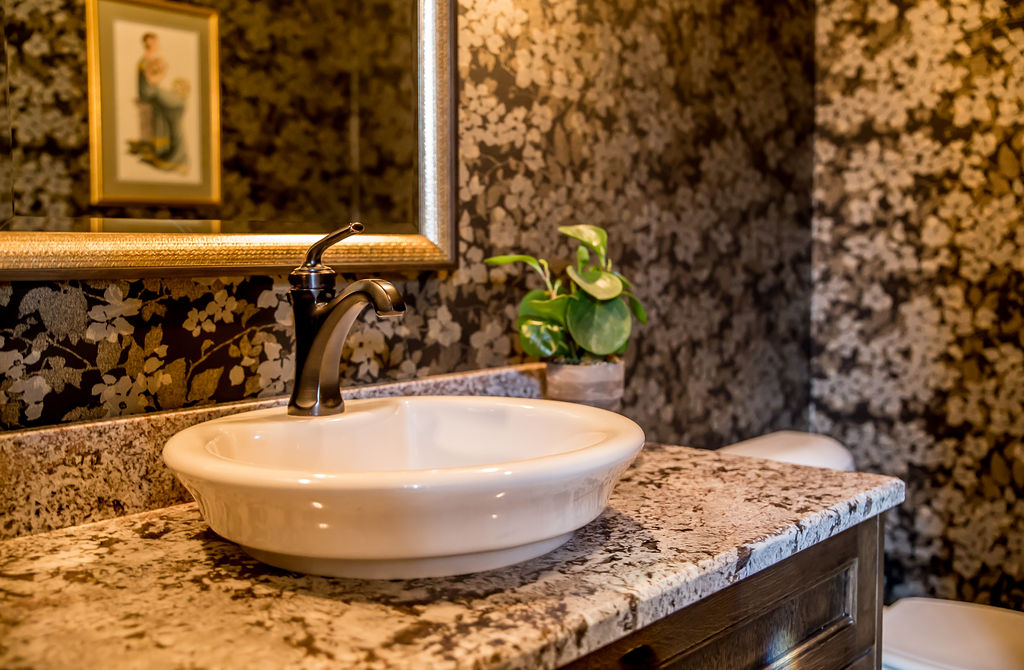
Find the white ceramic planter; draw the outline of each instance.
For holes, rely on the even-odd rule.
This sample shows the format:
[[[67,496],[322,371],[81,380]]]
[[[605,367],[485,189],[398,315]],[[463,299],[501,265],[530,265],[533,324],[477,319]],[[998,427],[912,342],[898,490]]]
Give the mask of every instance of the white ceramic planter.
[[[548,362],[546,369],[545,398],[577,403],[614,411],[618,411],[621,407],[624,385],[624,364],[620,362],[604,362],[577,365],[552,363]]]

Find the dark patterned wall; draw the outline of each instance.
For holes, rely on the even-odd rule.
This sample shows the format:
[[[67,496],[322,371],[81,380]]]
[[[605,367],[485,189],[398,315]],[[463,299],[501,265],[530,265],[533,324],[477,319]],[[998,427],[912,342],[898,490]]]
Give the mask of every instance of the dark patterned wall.
[[[200,0],[190,3],[215,8],[219,14],[223,205],[204,207],[98,207],[89,205],[89,150],[84,0],[8,0],[4,28],[9,43],[11,112],[14,134],[15,214],[26,216],[73,217],[77,216],[160,217],[310,221],[323,223],[317,230],[358,218],[374,224],[415,221],[416,82],[413,3],[407,0],[273,2],[266,0]],[[361,140],[354,150],[349,122],[358,113]]]
[[[902,476],[909,484],[908,500],[889,527],[887,574],[893,595],[924,593],[1024,607],[1024,413],[1024,290],[1021,240],[1024,64],[1021,5],[833,0],[819,3],[815,20],[807,7],[761,15],[755,3],[531,3],[511,5],[465,0],[460,16],[460,269],[452,275],[400,282],[412,308],[405,319],[356,328],[347,380],[363,382],[498,365],[521,358],[509,331],[513,302],[527,284],[481,263],[488,254],[516,249],[565,255],[554,227],[571,221],[607,224],[627,274],[636,278],[652,317],[631,350],[627,410],[657,439],[709,447],[769,428],[801,425],[808,405],[806,335],[810,108],[815,108],[813,426],[851,445],[860,467]],[[7,427],[282,392],[292,365],[282,278],[206,280],[17,284],[0,287],[0,398]],[[191,385],[163,392],[165,368],[193,370]],[[817,102],[811,105],[810,41],[816,26]]]
[[[357,326],[352,335],[347,382],[367,382],[500,365],[523,358],[511,329],[515,304],[533,280],[481,263],[488,255],[515,250],[566,258],[570,250],[555,231],[558,225],[585,222],[609,227],[613,253],[647,305],[651,324],[640,329],[629,353],[628,413],[638,418],[653,439],[712,447],[775,427],[805,427],[808,402],[808,333],[812,95],[812,11],[799,3],[762,10],[757,2],[718,2],[695,8],[688,2],[496,3],[468,0],[459,9],[460,110],[459,271],[398,282],[412,307],[404,319]],[[109,282],[13,283],[0,289],[0,398],[4,425],[14,427],[282,393],[292,369],[284,277],[275,278]]]
[[[3,316],[1,364],[7,373],[0,383],[0,420],[6,426],[30,425],[99,418],[207,403],[220,399],[282,394],[293,373],[288,306],[277,309],[281,297],[269,277],[200,281],[151,279],[131,282],[40,284],[19,282],[0,287],[0,306]]]
[[[814,428],[838,437],[854,450],[858,467],[899,476],[908,482],[907,499],[888,530],[886,570],[893,595],[928,594],[1024,608],[1024,181],[1020,175],[1024,143],[1024,6],[1020,3],[923,1],[895,4],[883,1],[829,0],[818,5],[818,68],[814,242]]]

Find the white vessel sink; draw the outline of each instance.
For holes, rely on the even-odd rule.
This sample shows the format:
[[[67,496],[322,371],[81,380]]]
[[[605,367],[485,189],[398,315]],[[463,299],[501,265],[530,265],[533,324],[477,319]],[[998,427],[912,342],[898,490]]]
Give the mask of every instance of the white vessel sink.
[[[169,439],[163,453],[164,461],[192,493],[211,528],[266,563],[301,572],[337,576],[386,579],[452,575],[495,568],[526,560],[555,549],[601,513],[617,480],[643,446],[644,433],[633,421],[608,411],[563,402],[489,397],[401,397],[347,401],[345,413],[329,417],[289,417],[284,406],[225,417],[188,428]]]

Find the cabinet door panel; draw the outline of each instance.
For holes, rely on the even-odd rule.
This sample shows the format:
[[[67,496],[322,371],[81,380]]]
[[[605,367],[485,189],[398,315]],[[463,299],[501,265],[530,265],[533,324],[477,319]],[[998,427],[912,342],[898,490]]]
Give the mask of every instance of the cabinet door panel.
[[[662,668],[676,670],[719,668],[737,669],[788,668],[835,670],[852,664],[856,669],[877,667],[876,634],[879,630],[880,602],[878,597],[881,523],[876,517],[791,557],[632,634],[567,666],[571,670]]]
[[[822,578],[749,620],[737,622],[706,641],[663,663],[661,667],[673,670],[701,670],[709,668],[729,668],[735,670],[754,670],[765,667],[784,668],[794,664],[796,659],[802,659],[815,645],[828,645],[830,638],[855,625],[855,596],[857,561],[853,559],[844,564],[838,571]]]

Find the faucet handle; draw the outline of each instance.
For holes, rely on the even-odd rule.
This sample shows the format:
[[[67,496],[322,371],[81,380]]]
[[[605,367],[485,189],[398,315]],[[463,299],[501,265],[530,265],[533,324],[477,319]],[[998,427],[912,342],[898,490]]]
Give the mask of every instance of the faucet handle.
[[[322,264],[322,256],[329,247],[351,236],[362,232],[365,228],[363,224],[354,222],[329,234],[317,241],[308,248],[304,262],[290,273],[289,278],[292,285],[297,288],[308,289],[333,289],[336,272],[330,267]]]
[[[304,262],[297,270],[315,267],[322,265],[322,256],[327,249],[337,243],[351,236],[365,231],[365,226],[358,222],[354,222],[329,234],[319,240],[309,247],[306,253],[306,257]]]

